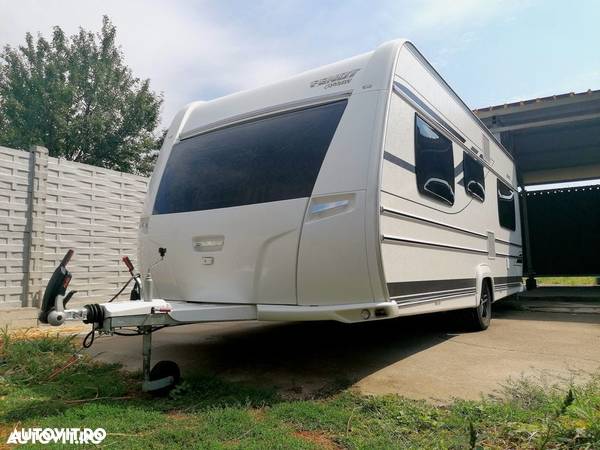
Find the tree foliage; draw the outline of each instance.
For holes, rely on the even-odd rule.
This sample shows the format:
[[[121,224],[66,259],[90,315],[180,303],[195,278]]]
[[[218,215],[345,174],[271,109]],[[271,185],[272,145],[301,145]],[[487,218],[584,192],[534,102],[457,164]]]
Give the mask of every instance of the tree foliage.
[[[25,44],[15,48],[7,45],[0,53],[0,145],[26,149],[32,145],[43,145],[49,149],[50,155],[117,170],[145,174],[151,172],[155,151],[163,137],[154,131],[158,124],[162,96],[153,92],[148,79],[142,80],[133,76],[131,69],[126,66],[121,48],[116,44],[116,28],[105,15],[100,32],[95,33],[81,29],[74,35],[68,38],[60,27],[54,27],[51,41],[39,35],[36,40],[30,33],[26,33]]]

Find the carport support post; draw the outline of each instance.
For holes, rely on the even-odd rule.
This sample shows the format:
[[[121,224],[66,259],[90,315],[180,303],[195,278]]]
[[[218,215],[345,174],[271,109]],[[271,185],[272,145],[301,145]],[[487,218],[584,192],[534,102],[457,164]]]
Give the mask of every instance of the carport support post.
[[[527,208],[527,193],[519,175],[518,179],[521,190],[521,199],[520,206],[521,204],[522,229],[522,233],[525,250],[525,256],[527,263],[527,273],[528,277],[526,281],[526,286],[527,290],[531,290],[537,288],[537,282],[534,276],[535,272],[533,266],[532,256],[529,236],[529,226]]]
[[[149,386],[150,381],[151,359],[152,335],[152,331],[151,327],[143,327],[143,344],[142,342],[143,350],[143,365],[142,369],[143,373],[143,383],[142,387],[143,391],[147,391]]]
[[[513,134],[508,132],[494,133],[494,135],[511,153],[515,162],[516,168],[517,185],[521,188],[519,206],[520,204],[522,232],[522,238],[525,250],[525,261],[527,262],[528,276],[526,283],[527,290],[531,290],[537,288],[537,283],[534,276],[535,274],[532,257],[530,241],[530,234],[527,207],[527,194],[519,165],[519,160],[516,149]]]

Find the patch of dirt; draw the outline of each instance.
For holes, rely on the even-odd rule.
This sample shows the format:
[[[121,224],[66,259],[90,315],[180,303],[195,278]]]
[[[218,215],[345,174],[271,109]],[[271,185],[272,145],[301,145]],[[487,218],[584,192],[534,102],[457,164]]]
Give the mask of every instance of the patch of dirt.
[[[186,414],[178,410],[174,410],[166,413],[167,417],[171,419],[178,420],[182,420],[189,419],[189,415]]]
[[[16,446],[12,445],[5,444],[8,438],[14,429],[19,429],[21,424],[17,423],[12,425],[4,424],[0,424],[0,450],[13,448]]]
[[[255,409],[251,409],[249,412],[249,413],[256,421],[260,421],[264,420],[265,416],[265,410],[262,408],[259,408]]]
[[[335,442],[327,436],[321,433],[314,431],[298,431],[293,433],[295,437],[308,441],[321,447],[328,450],[336,450],[345,448]]]
[[[11,339],[19,340],[26,339],[38,339],[59,334],[61,335],[78,334],[89,330],[90,326],[89,325],[81,324],[82,325],[56,327],[42,326],[35,328],[26,328],[22,329],[8,330],[8,334]]]

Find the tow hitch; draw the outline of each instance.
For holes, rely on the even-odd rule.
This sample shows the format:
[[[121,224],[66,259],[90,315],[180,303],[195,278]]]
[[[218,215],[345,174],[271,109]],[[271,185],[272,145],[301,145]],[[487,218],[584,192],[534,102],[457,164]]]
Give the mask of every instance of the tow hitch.
[[[180,370],[176,363],[171,361],[159,361],[151,370],[152,333],[164,327],[183,324],[169,317],[172,308],[169,303],[161,299],[152,298],[152,280],[149,270],[142,283],[140,275],[135,273],[133,265],[127,256],[123,258],[131,277],[121,290],[106,303],[97,304],[88,304],[76,309],[66,309],[67,305],[77,291],[67,291],[72,276],[66,267],[74,254],[74,250],[69,250],[51,276],[44,293],[40,312],[38,317],[40,322],[54,326],[61,326],[67,321],[80,321],[87,324],[92,324],[92,330],[85,338],[83,344],[86,348],[93,344],[96,333],[125,336],[142,335],[143,377],[142,390],[157,394],[167,394],[180,379]],[[132,281],[135,283],[130,301],[112,303]],[[167,250],[160,248],[161,262]],[[131,330],[126,334],[120,330]]]
[[[59,265],[53,273],[48,283],[43,297],[41,310],[38,317],[39,321],[43,323],[50,324],[54,326],[62,325],[65,320],[64,307],[77,291],[71,291],[66,295],[66,290],[72,278],[72,276],[66,267],[75,251],[69,250],[65,255]],[[85,320],[84,316],[78,319]]]

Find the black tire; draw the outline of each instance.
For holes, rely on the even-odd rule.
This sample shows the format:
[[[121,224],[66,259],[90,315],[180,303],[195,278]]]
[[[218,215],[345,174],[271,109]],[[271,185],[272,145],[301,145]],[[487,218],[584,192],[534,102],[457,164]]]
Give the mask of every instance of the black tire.
[[[151,370],[149,376],[151,381],[158,380],[172,375],[174,382],[168,386],[149,392],[153,395],[158,396],[165,396],[180,382],[180,370],[178,366],[174,361],[163,360],[156,363]]]
[[[477,331],[482,331],[487,329],[490,324],[492,316],[492,296],[489,284],[486,280],[482,284],[480,302],[478,307],[467,310],[466,319],[466,324],[470,330]]]

